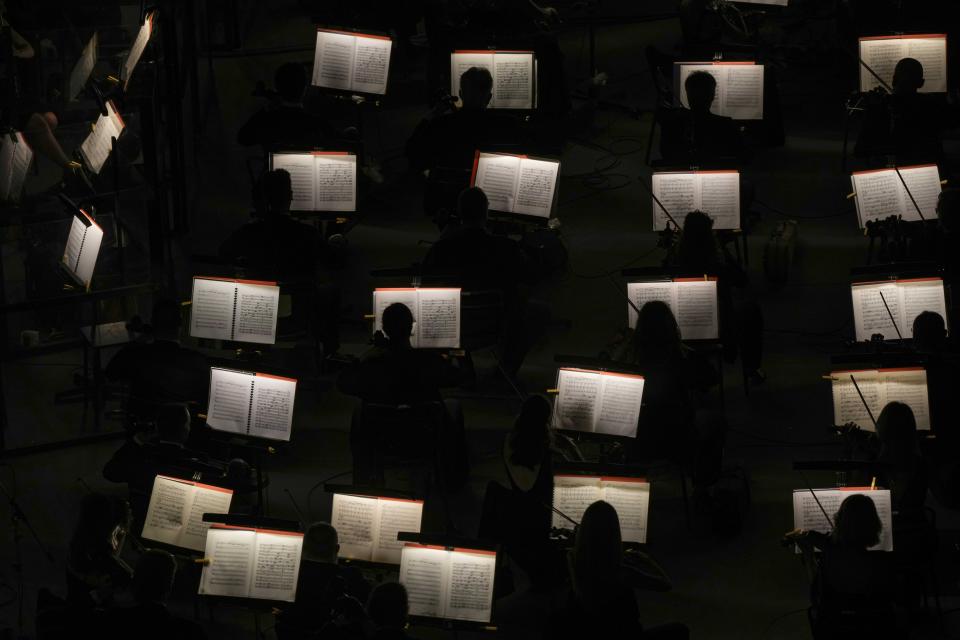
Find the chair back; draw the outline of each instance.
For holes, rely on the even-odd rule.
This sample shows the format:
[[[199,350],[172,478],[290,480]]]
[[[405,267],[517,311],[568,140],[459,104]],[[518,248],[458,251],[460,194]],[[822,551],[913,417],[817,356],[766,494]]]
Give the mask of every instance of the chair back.
[[[476,290],[461,292],[461,345],[464,350],[470,351],[493,347],[500,343],[504,327],[504,304],[502,291],[497,290]]]

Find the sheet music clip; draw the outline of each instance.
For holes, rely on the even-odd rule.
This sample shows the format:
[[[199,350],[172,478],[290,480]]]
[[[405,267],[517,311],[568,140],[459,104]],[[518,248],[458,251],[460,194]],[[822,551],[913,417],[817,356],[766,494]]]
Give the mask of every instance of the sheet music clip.
[[[723,52],[721,51],[719,52],[715,52],[713,55],[713,61],[718,62],[723,60]]]

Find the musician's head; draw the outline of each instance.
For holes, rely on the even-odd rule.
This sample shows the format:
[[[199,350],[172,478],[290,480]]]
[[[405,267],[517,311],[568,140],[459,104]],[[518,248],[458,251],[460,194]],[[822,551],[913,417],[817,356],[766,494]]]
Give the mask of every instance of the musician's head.
[[[897,464],[904,463],[911,463],[918,451],[917,426],[914,414],[910,406],[904,403],[894,401],[885,405],[877,419],[876,432],[881,444],[880,458],[882,462]]]
[[[645,303],[640,309],[634,335],[634,361],[639,363],[651,360],[661,360],[681,354],[681,333],[675,317],[670,307],[664,302],[657,300],[653,300]]]
[[[305,66],[299,63],[288,62],[280,66],[276,71],[274,77],[274,86],[276,91],[284,102],[298,104],[302,101],[304,92],[307,84],[307,72]]]
[[[617,582],[620,574],[622,558],[621,547],[621,532],[618,514],[612,505],[604,501],[597,501],[590,505],[584,513],[577,529],[571,561],[571,571],[574,588],[580,599],[595,602],[601,600]]]
[[[340,547],[336,529],[331,525],[325,522],[317,522],[310,525],[304,535],[302,555],[304,560],[320,563],[336,564]]]
[[[486,108],[492,97],[493,80],[490,71],[481,67],[471,67],[460,76],[460,97],[464,108],[473,109],[482,109]]]
[[[924,72],[922,64],[917,60],[913,58],[902,58],[895,66],[892,83],[892,87],[895,94],[909,94],[916,93],[924,84]]]
[[[914,319],[912,330],[913,341],[918,351],[929,353],[935,353],[941,350],[944,346],[947,334],[944,318],[938,313],[931,311],[924,311]]]
[[[683,230],[678,247],[678,256],[680,263],[687,267],[709,269],[718,262],[718,249],[713,229],[714,221],[710,216],[701,211],[692,211],[685,216],[683,223]]]
[[[937,213],[940,225],[943,229],[949,233],[953,233],[960,232],[960,189],[956,188],[951,188],[942,190],[938,198]]]
[[[177,567],[175,558],[169,552],[157,549],[148,549],[140,556],[133,574],[132,589],[135,600],[141,604],[164,604],[168,599],[173,587]]]
[[[414,319],[412,312],[405,304],[397,302],[390,305],[383,311],[381,322],[383,332],[392,343],[401,344],[409,341],[413,329]]]
[[[690,110],[696,112],[708,112],[715,98],[716,92],[716,81],[713,75],[704,71],[697,71],[690,74],[685,80],[684,85]]]
[[[256,208],[266,216],[281,215],[289,212],[293,196],[291,178],[290,174],[284,169],[278,169],[264,173],[261,177],[255,190],[257,198]]]
[[[873,501],[867,496],[860,494],[853,494],[844,500],[834,518],[833,538],[839,545],[862,549],[872,547],[879,543],[882,528],[882,524]]]
[[[483,190],[478,187],[471,187],[464,190],[459,194],[457,204],[458,214],[462,224],[469,227],[482,227],[486,224],[489,207],[489,202],[487,197]]]
[[[408,595],[405,587],[398,582],[384,582],[375,587],[369,597],[367,604],[367,613],[376,630],[402,631],[406,627],[409,609]]]

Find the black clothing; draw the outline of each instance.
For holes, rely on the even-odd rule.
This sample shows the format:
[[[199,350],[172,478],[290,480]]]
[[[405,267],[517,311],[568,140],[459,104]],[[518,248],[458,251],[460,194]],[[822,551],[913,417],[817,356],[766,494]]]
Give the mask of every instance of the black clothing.
[[[497,290],[503,292],[505,305],[516,304],[517,284],[529,280],[529,261],[518,243],[510,238],[492,235],[486,229],[471,227],[457,227],[446,230],[430,249],[423,262],[426,276],[431,268],[443,272],[452,272],[458,276],[458,282],[465,290]]]
[[[149,603],[110,611],[105,614],[103,622],[106,640],[133,638],[148,640],[169,640],[174,639],[201,640],[207,637],[201,626],[194,621],[172,615],[163,604]]]
[[[324,118],[307,112],[302,106],[278,105],[262,109],[249,118],[239,131],[237,138],[239,143],[244,146],[260,145],[268,149],[325,147],[337,140],[337,132]]]
[[[331,613],[340,598],[348,596],[365,603],[371,589],[370,585],[355,568],[334,564],[303,560],[300,566],[295,603],[283,604],[277,617],[276,631],[279,640],[293,640],[303,638],[313,638],[332,618]]]
[[[416,404],[441,400],[440,388],[457,384],[457,374],[453,366],[436,352],[405,347],[387,347],[374,347],[360,362],[344,370],[338,378],[338,387],[343,393],[359,397],[365,403],[396,405],[401,404]]]
[[[464,108],[420,123],[407,143],[406,152],[413,168],[420,171],[439,167],[457,169],[467,172],[467,179],[473,165],[476,151],[499,151],[522,150],[527,136],[523,123],[515,117],[486,109],[468,109]]]
[[[596,598],[597,606],[593,608],[588,607],[571,591],[562,609],[552,614],[549,620],[543,637],[553,640],[592,638],[635,640],[642,637],[642,626],[639,621],[639,610],[632,590],[623,585],[614,585],[603,598]]]
[[[743,143],[739,128],[733,119],[709,113],[704,114],[682,109],[662,109],[658,115],[661,127],[660,154],[667,163],[682,165],[699,164],[731,158],[741,158],[743,154]]]
[[[942,130],[955,126],[960,122],[960,112],[946,102],[943,94],[917,94],[867,95],[862,128],[855,147],[855,154],[860,157],[895,156],[898,164],[903,165],[931,162],[938,162],[942,159],[943,151],[940,138]]]
[[[293,219],[287,215],[272,215],[243,225],[229,236],[219,247],[219,256],[240,263],[248,270],[250,276],[287,282],[299,280],[312,282],[317,266],[320,253],[321,239],[316,228]]]
[[[812,587],[812,601],[821,613],[826,614],[847,610],[877,609],[886,607],[892,609],[896,585],[891,553],[872,551],[838,544],[831,535],[810,531],[805,534],[806,542],[801,544],[811,544],[822,551],[818,571]]]

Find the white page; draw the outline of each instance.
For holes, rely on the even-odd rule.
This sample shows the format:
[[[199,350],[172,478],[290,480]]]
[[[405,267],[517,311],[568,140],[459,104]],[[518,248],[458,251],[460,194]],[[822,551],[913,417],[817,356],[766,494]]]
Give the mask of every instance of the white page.
[[[722,65],[726,72],[724,100],[721,110],[722,115],[738,120],[763,120],[764,66],[752,64],[746,65],[736,64]]]
[[[2,149],[0,149],[0,200],[15,200],[19,199],[24,186],[33,156],[32,150],[21,132],[14,132],[16,143],[11,140],[9,135],[3,135]]]
[[[258,530],[256,536],[254,558],[254,568],[249,597],[259,599],[291,602],[295,600],[298,575],[303,543],[303,533],[293,533],[269,532]]]
[[[316,200],[311,210],[320,211],[356,211],[356,175],[357,171],[356,156],[351,154],[318,154],[313,156],[315,164],[314,168],[316,179]]]
[[[492,79],[494,76],[494,53],[472,52],[461,53],[455,52],[451,54],[451,96],[455,97],[459,97],[460,93],[460,79],[463,73],[474,67],[483,68],[489,71]],[[494,100],[491,99],[490,107],[495,108]]]
[[[697,280],[695,281],[679,281],[674,283],[677,293],[677,302],[674,311],[681,333],[682,340],[708,340],[719,339],[719,330],[717,292],[717,280]]]
[[[715,98],[710,107],[710,112],[716,115],[723,115],[724,93],[726,86],[726,69],[721,65],[717,65],[707,62],[703,63],[691,62],[676,62],[675,73],[675,85],[676,97],[680,105],[689,110],[689,104],[685,87],[686,79],[695,72],[704,72],[713,76],[716,82]]]
[[[905,38],[905,57],[913,58],[919,61],[923,67],[924,85],[918,91],[925,93],[943,93],[947,91],[947,41],[945,37],[939,38]]]
[[[921,369],[913,369],[909,370],[880,370],[879,375],[884,388],[885,395],[884,403],[900,402],[908,405],[912,409],[918,430],[931,430],[930,415],[926,370]]]
[[[652,190],[655,197],[651,202],[652,209],[653,231],[660,231],[666,228],[668,223],[676,223],[682,227],[687,214],[697,209],[699,201],[698,194],[698,182],[697,175],[692,172],[661,172],[652,174]],[[673,217],[673,221],[664,213],[663,208]],[[659,198],[660,204],[656,203]]]
[[[579,524],[586,509],[592,504],[602,499],[602,492],[600,484],[600,478],[595,476],[580,476],[554,475],[553,507]],[[573,529],[573,524],[557,513],[552,512],[552,527],[564,529]]]
[[[858,494],[866,495],[873,500],[882,524],[881,538],[879,544],[871,548],[872,550],[893,551],[892,524],[892,515],[889,489],[881,489],[871,490],[867,488],[859,489],[843,488],[845,489],[814,489],[816,499],[808,489],[795,489],[793,495],[794,527],[829,534],[831,530],[830,523],[824,515],[823,510],[829,515],[831,521],[835,522],[836,514],[844,500],[851,495]],[[823,511],[817,504],[818,499]]]
[[[240,597],[249,597],[251,580],[253,572],[255,542],[257,534],[254,530],[221,528],[214,526],[207,533],[204,557],[210,562],[202,570],[198,594],[208,595]]]
[[[916,217],[916,212],[911,205],[909,212],[905,209],[903,199],[904,195],[903,188],[895,172],[891,170],[879,170],[854,173],[851,177],[853,189],[856,194],[855,199],[860,227],[864,229],[866,222],[899,215],[906,219],[911,213]]]
[[[479,622],[489,622],[491,617],[496,561],[496,553],[470,552],[457,550],[449,553],[448,586],[444,618],[449,619]]]
[[[100,113],[92,131],[83,142],[80,147],[80,152],[86,162],[89,169],[95,174],[99,174],[112,151],[113,145],[112,139],[120,137],[124,125],[114,108],[112,101],[108,101],[106,105],[108,113],[106,116]]]
[[[554,428],[587,432],[592,432],[599,403],[599,396],[601,388],[601,377],[599,372],[582,371],[561,368],[558,373],[558,393],[554,409]]]
[[[917,316],[926,311],[936,312],[947,322],[947,315],[943,280],[939,278],[904,280],[898,281],[898,285],[902,298],[902,323],[901,331],[905,338],[913,338],[913,324]]]
[[[533,53],[496,53],[493,57],[493,77],[494,81],[493,90],[493,96],[490,106],[494,108],[521,109],[532,109],[535,78],[534,74],[535,70],[533,57]]]
[[[418,500],[410,500],[386,498],[381,498],[377,501],[378,515],[378,527],[374,544],[372,560],[379,563],[400,564],[403,543],[397,539],[398,533],[403,532],[419,533],[421,529],[423,502]]]
[[[594,432],[612,435],[630,437],[635,437],[640,413],[644,383],[644,378],[637,376],[614,373],[602,373],[601,378],[600,406],[594,428]]]
[[[88,290],[90,288],[103,238],[104,234],[103,230],[96,224],[92,223],[87,228],[77,264],[75,274]]]
[[[9,135],[0,135],[0,200],[8,200],[13,199],[14,188],[13,179],[13,166],[15,150],[17,143],[12,140]],[[16,132],[17,140],[19,142],[19,132]]]
[[[831,377],[835,378],[832,383],[832,390],[834,413],[834,424],[843,425],[849,422],[856,423],[862,430],[874,432],[875,428],[873,421],[878,415],[883,406],[882,402],[879,373],[875,370],[849,371],[832,372]],[[869,413],[864,405],[864,399],[869,407]],[[851,379],[851,374],[856,381],[856,386]],[[856,392],[859,385],[860,393]],[[864,395],[862,400],[860,394]]]
[[[84,48],[71,73],[69,80],[66,99],[73,102],[86,84],[97,61],[98,41],[98,35],[95,31]]]
[[[266,344],[274,344],[276,340],[276,330],[280,293],[279,287],[272,284],[257,284],[245,282],[237,282],[237,293],[236,321],[232,338],[237,341]]]
[[[271,153],[271,162],[273,170],[285,170],[290,174],[293,197],[290,208],[293,211],[314,211],[316,201],[316,187],[315,164],[314,156],[308,153]]]
[[[247,373],[217,368],[211,368],[211,379],[206,422],[211,428],[222,431],[245,434],[250,420],[249,413],[253,388],[254,376]]]
[[[444,584],[445,566],[447,562],[447,552],[442,549],[427,548],[407,543],[402,547],[399,577],[398,581],[406,588],[408,594],[409,614],[413,616],[442,617],[444,610],[445,593]]]
[[[187,517],[187,509],[193,500],[194,490],[193,483],[157,475],[154,482],[142,532],[143,538],[172,545],[178,545]],[[200,546],[197,550],[203,550],[205,546]]]
[[[199,338],[230,340],[234,321],[234,313],[237,287],[235,282],[229,281],[194,277],[192,289],[191,320],[190,335]]]
[[[487,196],[490,210],[513,213],[515,209],[519,179],[521,158],[509,155],[480,153],[475,180],[475,186],[479,187]]]
[[[904,208],[903,219],[908,221],[937,220],[937,204],[941,189],[939,171],[936,165],[929,166],[903,167],[899,169],[902,180],[893,172],[903,192]],[[917,211],[917,207],[919,206],[923,219]],[[909,188],[909,195],[905,190]],[[913,195],[913,201],[909,198]],[[913,205],[914,200],[917,206]]]
[[[414,320],[411,339],[411,345],[416,348],[418,329],[417,325],[418,303],[417,289],[375,289],[373,295],[373,302],[375,319],[373,332],[382,330],[382,315],[384,310],[391,305],[397,303],[404,304],[410,310]]]
[[[350,90],[352,86],[352,74],[355,50],[355,36],[327,31],[318,30],[313,73],[312,84],[320,87],[344,90]]]
[[[71,273],[76,274],[79,259],[82,247],[85,239],[87,227],[80,215],[75,215],[72,220],[61,262]]]
[[[740,177],[738,172],[721,171],[723,172],[697,172],[700,183],[700,198],[699,209],[705,213],[714,220],[714,229],[740,229]]]
[[[513,209],[513,213],[533,215],[549,219],[551,214],[558,174],[560,167],[559,162],[528,159],[521,159],[517,193],[517,198]]]
[[[418,290],[417,335],[417,348],[459,348],[460,342],[460,289],[425,288]]]
[[[133,341],[133,336],[130,330],[128,330],[126,321],[119,321],[115,322],[100,324],[94,328],[88,325],[80,328],[81,332],[85,338],[91,345],[101,346],[111,346],[125,344]]]
[[[296,389],[296,380],[276,377],[263,374],[257,374],[254,379],[254,387],[249,434],[258,437],[280,440],[289,441],[291,430]]]
[[[355,560],[372,561],[374,554],[374,531],[378,515],[378,498],[341,494],[334,494],[333,499],[331,519],[331,525],[336,529],[340,546],[338,557]]]
[[[392,40],[385,38],[365,37],[359,34],[356,38],[353,73],[352,89],[357,92],[382,95],[386,93],[392,44]]]
[[[128,85],[133,72],[141,57],[150,39],[152,32],[152,24],[154,17],[154,13],[149,13],[139,30],[136,38],[134,41],[124,62],[122,70],[122,79],[124,82],[124,89]]]
[[[860,82],[860,91],[866,92],[883,86],[874,73],[882,79],[888,87],[892,87],[892,80],[895,67],[898,61],[906,56],[906,46],[901,38],[862,39],[862,37],[859,41],[859,55],[866,67],[858,62]],[[875,73],[869,72],[868,67]]]
[[[677,312],[675,305],[673,293],[675,288],[674,283],[667,281],[657,282],[632,282],[627,284],[627,292],[628,298],[633,304],[627,303],[628,324],[631,329],[635,328],[638,318],[638,310],[642,310],[646,303],[652,301],[662,301],[670,307],[676,317]]]
[[[211,524],[203,521],[203,513],[225,514],[229,513],[233,495],[231,490],[223,488],[193,483],[193,495],[192,500],[187,506],[184,523],[177,546],[202,552],[205,548],[207,534]]]
[[[650,493],[650,483],[645,481],[633,481],[625,480],[602,480],[602,499],[611,504],[617,512],[620,523],[621,533],[623,542],[646,543]]]
[[[882,334],[885,340],[898,340],[897,327],[902,335],[907,328],[898,326],[901,322],[900,295],[896,282],[891,281],[882,283],[854,284],[851,288],[856,337],[857,341],[870,341],[872,334]],[[896,327],[891,319],[891,315],[896,321]],[[903,337],[909,337],[909,331]]]

